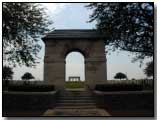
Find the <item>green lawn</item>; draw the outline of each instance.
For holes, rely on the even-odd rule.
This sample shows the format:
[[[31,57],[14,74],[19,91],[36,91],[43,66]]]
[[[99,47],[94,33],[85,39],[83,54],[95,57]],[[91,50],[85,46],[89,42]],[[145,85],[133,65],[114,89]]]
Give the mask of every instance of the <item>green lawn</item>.
[[[66,88],[74,89],[77,88],[84,88],[84,82],[82,81],[66,81]]]

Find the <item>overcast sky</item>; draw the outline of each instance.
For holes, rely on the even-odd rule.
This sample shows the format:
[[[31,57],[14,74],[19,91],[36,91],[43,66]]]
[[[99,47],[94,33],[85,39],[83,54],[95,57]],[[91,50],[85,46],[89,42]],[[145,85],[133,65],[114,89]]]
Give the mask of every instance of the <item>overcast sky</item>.
[[[50,17],[53,21],[54,22],[53,27],[56,29],[90,29],[95,28],[95,26],[96,22],[90,23],[86,22],[89,20],[89,14],[91,14],[91,11],[84,7],[87,4],[79,3],[42,3],[43,6],[47,8],[47,12]],[[107,76],[108,80],[112,80],[114,76],[117,72],[121,72],[126,73],[129,79],[135,78],[138,79],[147,77],[143,74],[143,70],[144,66],[140,68],[139,66],[139,62],[133,63],[131,61],[132,57],[132,53],[124,52],[120,51],[119,53],[117,52],[113,52],[109,55],[107,55]],[[66,71],[67,75],[66,75],[68,78],[68,75],[73,76],[80,76],[83,81],[84,77],[84,58],[81,54],[77,53],[72,53],[68,55],[66,59],[67,63]],[[42,41],[41,43],[43,47],[40,53],[41,59],[42,57],[41,62],[35,69],[31,68],[21,67],[14,68],[14,79],[21,79],[21,76],[26,72],[31,72],[35,78],[39,80],[43,80],[43,70],[44,62],[43,64],[44,52],[44,44]],[[78,70],[76,71],[75,71],[71,68],[75,68]],[[71,62],[69,64],[68,60],[69,61]]]

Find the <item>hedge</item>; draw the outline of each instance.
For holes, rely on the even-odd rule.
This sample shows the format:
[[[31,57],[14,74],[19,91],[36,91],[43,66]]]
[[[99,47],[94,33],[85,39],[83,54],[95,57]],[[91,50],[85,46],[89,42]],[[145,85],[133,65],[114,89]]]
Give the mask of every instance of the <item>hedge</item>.
[[[142,85],[130,84],[100,84],[102,85],[97,85],[95,86],[95,90],[102,91],[139,91],[143,90],[143,89]]]
[[[16,91],[31,92],[43,92],[54,91],[54,86],[52,85],[33,85],[27,84],[29,85],[26,84],[22,84],[24,85],[9,85],[8,87],[8,91]]]

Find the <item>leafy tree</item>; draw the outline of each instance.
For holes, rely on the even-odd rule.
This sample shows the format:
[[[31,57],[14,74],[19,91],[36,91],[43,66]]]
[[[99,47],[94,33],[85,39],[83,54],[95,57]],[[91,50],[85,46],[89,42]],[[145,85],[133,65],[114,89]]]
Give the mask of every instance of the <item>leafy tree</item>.
[[[90,3],[90,4],[86,6],[94,11],[93,12],[90,17],[90,22],[97,20],[97,29],[101,31],[106,37],[107,35],[107,39],[105,39],[105,44],[109,46],[110,46],[108,50],[113,50],[113,51],[117,49],[124,50],[132,52],[134,52],[136,56],[133,58],[133,62],[139,60],[142,62],[144,58],[153,56],[154,47],[154,36],[153,38],[154,32],[154,22],[153,3]]]
[[[3,19],[3,55],[5,60],[14,64],[15,66],[16,64],[30,66],[35,65],[36,62],[37,64],[38,54],[41,48],[41,46],[39,43],[39,37],[46,32],[48,32],[49,28],[48,26],[52,23],[48,18],[44,9],[40,4],[34,3],[16,3],[10,2],[12,3],[4,3],[2,4],[3,8],[2,7],[3,16],[2,21]]]
[[[154,68],[153,65],[153,61],[150,62],[149,61],[146,65],[146,68],[144,69],[144,73],[149,77],[153,76],[153,71],[154,73],[153,68]]]
[[[3,66],[3,79],[6,80],[14,78],[13,77],[13,73],[15,73],[11,70],[13,69],[8,66]]]
[[[34,79],[34,77],[31,73],[27,72],[21,77],[23,81],[24,80]]]
[[[118,73],[113,77],[116,79],[120,79],[120,80],[128,77],[123,73],[120,72]]]

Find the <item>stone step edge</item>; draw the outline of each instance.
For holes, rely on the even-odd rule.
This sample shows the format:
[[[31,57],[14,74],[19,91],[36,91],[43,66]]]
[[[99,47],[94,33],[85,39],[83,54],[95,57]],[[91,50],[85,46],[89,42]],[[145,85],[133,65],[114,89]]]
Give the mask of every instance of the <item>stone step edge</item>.
[[[92,100],[58,100],[59,104],[61,102],[66,102],[70,103],[68,102],[76,103],[80,102],[80,103],[84,102],[82,103],[90,103],[91,102],[96,103]]]
[[[73,104],[69,103],[71,104],[64,103],[62,104],[57,104],[57,106],[84,106],[82,105],[87,106],[95,106],[97,105],[93,103],[91,104]]]
[[[77,106],[73,107],[75,106],[59,106],[53,109],[97,109],[97,107],[95,106],[82,106],[84,107]]]

